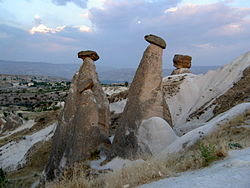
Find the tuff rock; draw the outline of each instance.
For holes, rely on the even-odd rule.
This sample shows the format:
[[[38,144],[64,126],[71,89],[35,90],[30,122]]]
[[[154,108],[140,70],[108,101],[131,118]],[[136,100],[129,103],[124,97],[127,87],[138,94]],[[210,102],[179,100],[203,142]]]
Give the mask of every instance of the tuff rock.
[[[142,58],[139,66],[137,70],[128,92],[128,99],[120,121],[120,123],[116,131],[114,140],[112,144],[112,157],[117,156],[124,158],[134,159],[140,157],[143,155],[151,155],[150,150],[144,147],[143,148],[139,146],[137,135],[142,121],[148,119],[152,117],[159,117],[165,119],[171,126],[172,124],[171,116],[166,102],[163,97],[162,86],[162,60],[163,48],[158,46],[154,44],[150,44],[145,51]]]
[[[110,142],[108,138],[109,130],[109,105],[98,79],[93,59],[89,56],[85,55],[89,53],[79,52],[81,53],[77,55],[84,60],[78,72],[74,75],[68,96],[63,110],[59,118],[58,124],[53,139],[52,148],[49,160],[45,170],[47,180],[51,180],[60,175],[62,170],[71,164],[89,159],[92,155],[106,145],[110,145]]]
[[[191,73],[190,69],[186,68],[181,68],[173,70],[173,73],[172,71],[171,75],[182,74],[187,73]]]

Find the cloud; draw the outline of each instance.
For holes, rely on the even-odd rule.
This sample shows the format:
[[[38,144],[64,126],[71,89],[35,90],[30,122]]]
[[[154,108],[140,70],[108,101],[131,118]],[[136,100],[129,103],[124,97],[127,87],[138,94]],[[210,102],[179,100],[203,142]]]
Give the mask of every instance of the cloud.
[[[176,7],[172,7],[167,9],[163,12],[165,13],[169,13],[167,12],[173,13],[171,12],[175,12],[179,9]]]
[[[83,32],[92,32],[92,29],[90,27],[83,25],[79,26],[76,27],[79,28],[80,31]]]
[[[41,17],[37,14],[35,14],[34,17],[34,21],[33,21],[35,25],[35,26],[30,29],[29,32],[30,34],[34,35],[36,33],[52,33],[54,34],[60,32],[65,29],[66,26],[65,25],[63,26],[58,26],[54,28],[51,28],[43,24],[42,21]]]
[[[212,49],[216,47],[212,44],[208,43],[203,43],[205,44],[193,44],[193,46],[201,49]]]
[[[50,28],[44,25],[45,24],[41,24],[37,26],[32,28],[32,29],[29,30],[30,34],[32,34],[32,35],[36,33],[56,33],[61,31],[66,27],[64,26],[59,26],[55,28]]]
[[[250,38],[250,12],[248,8],[236,7],[224,2],[219,3],[198,5],[192,4],[180,4],[181,0],[173,0],[169,1],[161,0],[156,1],[136,0],[104,0],[101,8],[93,6],[91,9],[77,12],[74,16],[80,19],[80,23],[62,24],[67,26],[63,26],[53,25],[61,21],[50,23],[47,16],[44,23],[39,15],[34,16],[34,27],[30,29],[30,33],[13,28],[0,28],[1,33],[8,33],[8,38],[0,37],[0,56],[3,58],[7,57],[17,58],[24,57],[28,60],[51,61],[64,63],[77,61],[76,54],[79,51],[89,49],[97,51],[100,56],[100,60],[105,66],[126,67],[136,67],[139,63],[144,50],[148,44],[143,38],[145,34],[155,34],[160,36],[166,40],[167,44],[167,48],[164,52],[164,68],[172,68],[172,60],[175,53],[192,55],[193,59],[193,65],[219,65],[227,63],[231,60],[249,49],[249,42],[245,39]],[[83,22],[87,18],[91,22]],[[45,35],[35,33],[50,33]],[[22,46],[22,49],[17,47]]]
[[[37,14],[35,15],[34,16],[34,23],[35,25],[39,25],[43,23],[42,22],[41,17]]]
[[[65,5],[70,2],[71,2],[82,8],[86,8],[87,2],[89,0],[53,0],[51,1],[57,5]]]
[[[79,15],[79,16],[85,19],[88,19],[89,17],[89,12],[88,11],[86,12]]]
[[[75,28],[66,28],[60,32],[56,33],[52,35],[30,35],[27,31],[18,28],[5,25],[0,25],[0,31],[4,33],[8,33],[8,38],[0,38],[0,55],[1,59],[6,59],[15,60],[22,61],[20,60],[29,61],[33,61],[57,63],[70,63],[78,60],[76,55],[78,51],[83,50],[80,48],[85,48],[81,41],[85,41],[83,38],[84,34]],[[90,39],[86,38],[86,41]],[[78,39],[81,37],[81,40]]]
[[[106,41],[106,46],[104,50],[107,53],[113,52],[112,58],[105,57],[110,61],[119,62],[119,64],[130,65],[139,61],[141,53],[147,43],[143,39],[143,35],[151,33],[156,34],[166,39],[168,45],[164,61],[169,63],[175,53],[179,53],[188,54],[194,56],[194,64],[212,64],[221,64],[225,63],[249,49],[245,39],[250,37],[250,25],[248,21],[250,14],[250,8],[244,8],[231,6],[226,2],[196,5],[198,4],[179,4],[181,1],[168,1],[148,2],[140,0],[131,1],[127,0],[113,1],[115,0],[107,0],[104,4],[103,9],[94,9],[90,10],[89,17],[96,29],[98,36],[99,43]],[[102,37],[106,39],[108,37],[109,41],[102,39]]]
[[[106,0],[103,5],[103,9],[91,9],[90,12],[89,17],[93,24],[95,24],[100,30],[109,28],[112,29],[111,25],[116,29],[126,29],[126,31],[129,29],[134,29],[133,27],[138,24],[138,20],[141,23],[148,19],[160,17],[164,12],[164,10],[170,7],[175,6],[180,2],[180,0],[164,1],[159,0],[157,1],[151,2],[143,0],[122,0],[118,1],[114,0]]]

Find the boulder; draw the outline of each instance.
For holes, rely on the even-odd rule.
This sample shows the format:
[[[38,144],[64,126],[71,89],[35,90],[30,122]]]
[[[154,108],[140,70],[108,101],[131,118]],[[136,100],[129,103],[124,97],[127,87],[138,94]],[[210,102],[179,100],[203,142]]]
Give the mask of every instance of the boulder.
[[[65,106],[59,118],[58,125],[53,138],[52,148],[49,161],[45,170],[47,180],[51,180],[60,175],[61,171],[68,166],[74,163],[86,160],[90,158],[101,149],[103,145],[110,145],[110,142],[108,138],[109,134],[109,104],[99,82],[93,59],[81,54],[88,54],[84,52],[80,52],[79,58],[80,56],[84,61],[80,68],[79,72],[74,75]]]
[[[98,54],[94,51],[88,50],[86,51],[82,51],[78,53],[78,58],[80,58],[84,60],[87,56],[88,57],[94,61],[98,60],[99,58]]]
[[[172,75],[181,74],[187,73],[191,73],[190,69],[186,68],[180,68],[173,70],[174,71],[170,74]]]
[[[168,107],[163,97],[162,86],[162,60],[163,48],[158,46],[154,44],[150,44],[144,53],[141,61],[134,78],[129,89],[127,102],[121,118],[120,123],[116,131],[114,139],[112,146],[112,157],[117,156],[131,159],[140,158],[141,155],[151,155],[150,151],[145,151],[144,148],[141,148],[138,142],[137,134],[141,124],[143,120],[146,120],[152,117],[160,117],[164,119],[171,125],[172,125],[171,115],[170,115]]]
[[[173,63],[174,67],[176,67],[177,69],[184,68],[189,68],[187,69],[191,68],[191,63],[192,57],[187,55],[184,55],[176,54],[174,57],[173,61],[174,65]]]
[[[175,133],[171,127],[164,119],[157,117],[153,117],[147,120],[143,120],[139,128],[138,133],[138,142],[140,147],[145,149],[142,150],[148,151],[152,154],[150,155],[156,155],[172,143],[178,138]]]
[[[152,44],[154,44],[164,49],[166,48],[166,44],[165,40],[157,36],[150,34],[151,35],[147,35],[144,37],[146,41]]]

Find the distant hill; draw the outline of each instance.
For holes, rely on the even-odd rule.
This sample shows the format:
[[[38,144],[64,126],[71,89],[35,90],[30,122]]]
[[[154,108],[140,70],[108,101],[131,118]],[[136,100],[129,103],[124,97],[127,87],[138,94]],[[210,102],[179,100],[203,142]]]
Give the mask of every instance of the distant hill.
[[[69,79],[71,79],[73,75],[80,67],[80,63],[70,64],[56,64],[40,62],[32,62],[18,61],[0,60],[0,74],[4,74],[25,75],[39,75],[59,77]],[[120,82],[128,81],[131,82],[135,74],[136,68],[117,68],[101,66],[97,64],[97,70],[100,79],[103,83]],[[209,70],[212,70],[218,68],[217,66],[195,66],[191,68],[192,73],[197,74],[205,73]],[[172,69],[164,69],[164,76],[169,75],[172,71]]]

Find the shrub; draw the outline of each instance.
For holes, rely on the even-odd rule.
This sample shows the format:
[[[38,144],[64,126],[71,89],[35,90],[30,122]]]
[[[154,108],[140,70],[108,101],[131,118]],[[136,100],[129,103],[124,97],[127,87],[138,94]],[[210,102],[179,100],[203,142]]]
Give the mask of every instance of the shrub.
[[[234,148],[240,149],[244,148],[238,143],[229,143],[228,145],[230,149],[236,149]]]
[[[206,145],[203,143],[199,143],[199,148],[201,155],[202,158],[204,163],[204,166],[207,166],[208,165],[215,160],[219,158],[218,157],[216,154],[216,150],[215,145],[211,144],[206,144]]]
[[[7,188],[9,183],[6,176],[7,176],[6,171],[5,173],[1,167],[0,170],[0,188]]]
[[[22,113],[18,113],[17,115],[22,118],[23,118],[23,117]]]

